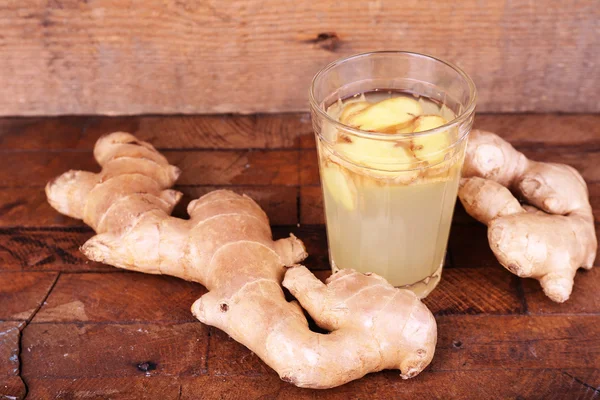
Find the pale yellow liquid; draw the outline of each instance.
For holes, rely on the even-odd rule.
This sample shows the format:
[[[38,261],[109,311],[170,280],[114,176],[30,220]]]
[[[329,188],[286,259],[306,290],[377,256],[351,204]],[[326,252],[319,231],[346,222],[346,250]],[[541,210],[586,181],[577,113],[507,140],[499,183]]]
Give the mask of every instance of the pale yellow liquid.
[[[456,152],[444,161],[430,168],[426,167],[416,171],[379,173],[353,166],[332,153],[320,143],[319,152],[322,179],[327,179],[327,175],[322,173],[324,168],[339,168],[353,192],[352,207],[341,203],[339,193],[332,193],[332,187],[325,182],[323,186],[330,259],[333,269],[351,268],[361,272],[371,272],[382,276],[395,286],[407,286],[421,297],[425,297],[440,280],[457,192],[463,156],[462,151]],[[435,112],[448,118],[448,110],[441,110],[437,104],[429,101],[423,108],[430,114]],[[406,180],[404,174],[414,177]]]

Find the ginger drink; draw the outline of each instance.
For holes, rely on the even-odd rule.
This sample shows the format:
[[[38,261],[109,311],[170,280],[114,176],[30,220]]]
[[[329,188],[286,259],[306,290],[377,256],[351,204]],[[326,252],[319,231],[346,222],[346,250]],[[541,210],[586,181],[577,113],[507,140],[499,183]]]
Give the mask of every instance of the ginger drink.
[[[415,92],[415,87],[399,88],[374,88],[352,93],[351,84],[327,97],[318,106],[318,111],[313,109],[313,121],[317,135],[317,146],[324,201],[330,261],[333,270],[347,268],[378,274],[395,286],[409,288],[423,298],[437,285],[441,276],[467,139],[471,126],[473,110],[463,123],[457,118],[464,118],[465,105],[436,85],[418,87],[425,93]],[[364,88],[364,80],[360,83],[357,88]]]

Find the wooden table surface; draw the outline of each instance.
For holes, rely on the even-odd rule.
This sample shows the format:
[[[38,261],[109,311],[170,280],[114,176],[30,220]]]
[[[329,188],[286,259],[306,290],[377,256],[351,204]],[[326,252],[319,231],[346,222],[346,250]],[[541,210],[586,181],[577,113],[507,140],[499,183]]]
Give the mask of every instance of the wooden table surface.
[[[404,382],[395,370],[377,373],[335,389],[323,391],[300,389],[283,382],[256,356],[218,330],[195,321],[188,308],[205,290],[202,286],[167,277],[138,274],[87,261],[77,250],[93,232],[80,222],[57,214],[46,202],[43,187],[49,179],[69,169],[98,170],[90,151],[100,134],[118,130],[130,131],[162,150],[170,162],[184,169],[177,188],[185,193],[184,203],[215,188],[227,187],[254,197],[270,216],[276,237],[292,232],[305,241],[310,255],[305,263],[321,277],[328,276],[327,248],[316,156],[309,117],[305,113],[264,116],[0,118],[0,397],[41,399],[52,398],[252,399],[449,398],[600,398],[600,268],[578,273],[572,298],[563,305],[554,304],[543,295],[536,281],[516,278],[498,265],[487,245],[486,230],[457,206],[443,279],[438,288],[424,301],[437,318],[439,336],[434,362],[416,378]],[[565,162],[578,168],[588,182],[597,220],[600,216],[600,115],[496,115],[478,115],[475,126],[498,132],[530,156],[538,160]],[[184,216],[184,206],[177,207],[175,214]]]

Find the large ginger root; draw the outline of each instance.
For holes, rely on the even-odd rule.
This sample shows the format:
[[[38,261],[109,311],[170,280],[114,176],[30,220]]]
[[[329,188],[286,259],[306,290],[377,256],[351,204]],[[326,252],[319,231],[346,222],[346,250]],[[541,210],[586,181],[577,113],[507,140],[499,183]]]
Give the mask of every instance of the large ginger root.
[[[168,216],[181,194],[170,189],[180,172],[151,146],[126,133],[114,133],[99,139],[93,153],[103,170],[98,174],[79,171],[67,172],[47,185],[46,191],[50,204],[59,211],[72,217],[82,219],[98,233],[82,246],[82,251],[91,259],[126,269],[155,274],[167,274],[203,284],[210,291],[193,304],[192,311],[201,322],[218,327],[253,351],[285,380],[302,387],[319,388],[333,387],[383,369],[400,369],[402,378],[413,377],[425,368],[433,357],[436,341],[436,325],[433,316],[412,292],[394,288],[381,277],[346,270],[333,275],[325,286],[304,267],[295,264],[307,257],[302,242],[293,237],[273,242],[267,216],[250,198],[227,191],[214,191],[188,205],[189,221]],[[312,332],[298,302],[286,302],[281,286],[285,275],[284,284],[320,326],[332,332],[326,335]]]
[[[576,271],[581,267],[587,269],[592,268],[596,254],[597,242],[592,211],[588,198],[587,186],[579,173],[568,165],[532,161],[516,150],[508,143],[493,133],[474,130],[469,140],[459,195],[460,200],[469,214],[488,226],[488,239],[492,250],[500,263],[510,271],[521,277],[530,277],[539,280],[546,295],[555,302],[565,302],[570,296]],[[528,204],[522,207],[511,191]]]

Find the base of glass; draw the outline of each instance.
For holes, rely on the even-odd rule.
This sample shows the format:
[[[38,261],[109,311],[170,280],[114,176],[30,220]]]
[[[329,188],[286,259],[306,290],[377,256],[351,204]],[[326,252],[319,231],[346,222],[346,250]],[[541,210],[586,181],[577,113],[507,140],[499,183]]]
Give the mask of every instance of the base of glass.
[[[429,295],[438,284],[440,282],[441,278],[444,261],[442,262],[437,270],[429,276],[419,281],[412,284],[400,286],[396,286],[396,287],[410,290],[417,295],[418,299],[423,299]],[[330,262],[331,264],[332,272],[335,273],[340,270],[332,259]]]
[[[443,268],[443,263],[434,273],[420,281],[409,285],[401,286],[399,287],[401,288],[410,290],[417,295],[418,299],[423,299],[429,295],[438,284],[440,282]]]

